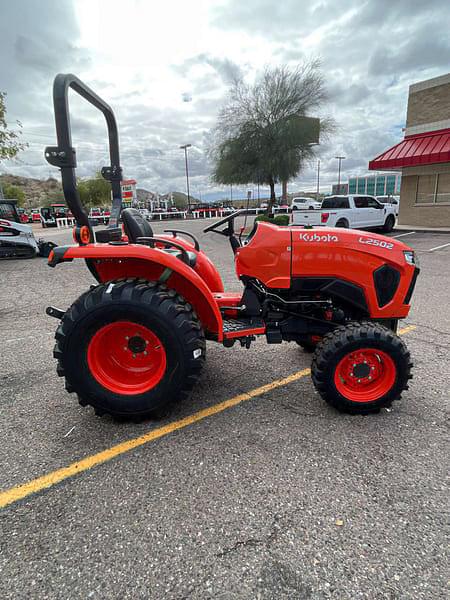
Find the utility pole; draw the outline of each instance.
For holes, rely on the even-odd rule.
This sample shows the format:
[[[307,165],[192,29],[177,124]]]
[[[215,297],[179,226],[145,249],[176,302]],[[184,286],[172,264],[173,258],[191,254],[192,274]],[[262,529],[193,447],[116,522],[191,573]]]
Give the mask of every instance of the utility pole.
[[[319,200],[320,186],[320,159],[318,160],[317,169],[317,183],[316,194],[316,198],[317,202]]]
[[[344,160],[347,158],[344,156],[338,156],[334,157],[338,160],[338,195],[340,191],[340,184],[341,168],[341,164],[342,160]]]
[[[185,169],[186,173],[187,195],[188,212],[189,214],[191,211],[190,202],[189,181],[188,162],[187,153],[187,149],[192,146],[191,145],[191,144],[180,145],[180,149],[183,149],[185,154]]]

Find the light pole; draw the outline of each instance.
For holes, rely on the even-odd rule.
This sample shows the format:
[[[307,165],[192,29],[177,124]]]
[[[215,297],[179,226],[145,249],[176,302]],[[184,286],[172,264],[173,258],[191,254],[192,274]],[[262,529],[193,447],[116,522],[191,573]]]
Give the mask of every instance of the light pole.
[[[317,182],[316,197],[317,202],[319,198],[320,188],[320,159],[318,160],[317,169]]]
[[[341,168],[341,164],[342,160],[344,160],[347,158],[344,156],[337,156],[335,157],[338,161],[338,194],[340,191],[340,182]]]
[[[186,175],[187,193],[188,213],[192,212],[191,211],[190,204],[189,179],[188,164],[187,153],[187,149],[193,145],[190,144],[180,145],[180,149],[183,149],[185,154],[185,167]]]

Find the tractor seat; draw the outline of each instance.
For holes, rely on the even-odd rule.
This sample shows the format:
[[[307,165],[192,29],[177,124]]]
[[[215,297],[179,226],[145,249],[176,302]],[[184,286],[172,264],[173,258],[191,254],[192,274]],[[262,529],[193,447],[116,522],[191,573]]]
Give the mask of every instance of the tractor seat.
[[[154,235],[152,227],[144,217],[140,214],[138,210],[133,208],[128,208],[123,210],[121,214],[123,222],[125,233],[131,243],[136,243],[137,238],[142,237],[153,237]]]
[[[137,243],[138,238],[154,237],[154,235],[152,227],[144,217],[140,214],[138,210],[132,208],[128,208],[123,210],[121,214],[125,232],[128,238],[131,243]],[[193,268],[196,266],[197,256],[194,252],[187,251],[189,258],[189,265]],[[176,248],[166,248],[164,251],[181,259],[182,252]]]

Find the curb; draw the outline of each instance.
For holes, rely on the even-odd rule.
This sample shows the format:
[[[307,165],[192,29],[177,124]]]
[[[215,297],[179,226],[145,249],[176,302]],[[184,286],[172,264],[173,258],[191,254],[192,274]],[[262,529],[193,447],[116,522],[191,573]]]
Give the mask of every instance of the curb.
[[[450,234],[450,228],[429,228],[418,226],[417,227],[405,225],[397,225],[392,231],[399,231],[399,232],[403,231],[407,232],[426,233],[446,234]]]

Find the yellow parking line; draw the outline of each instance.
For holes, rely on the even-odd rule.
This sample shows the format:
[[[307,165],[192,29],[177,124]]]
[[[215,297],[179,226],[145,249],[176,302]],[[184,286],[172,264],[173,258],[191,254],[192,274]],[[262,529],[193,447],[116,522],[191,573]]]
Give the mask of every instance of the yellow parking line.
[[[398,335],[404,335],[416,329],[416,326],[414,325],[410,325],[397,331]]]
[[[126,441],[95,454],[88,456],[81,460],[15,487],[0,492],[0,509],[11,504],[43,490],[96,466],[109,461],[114,458],[162,437],[226,410],[239,404],[278,388],[285,386],[310,374],[311,369],[307,368],[281,379],[272,382],[236,396],[161,427],[154,429],[143,435]],[[410,325],[398,331],[399,335],[403,335],[415,329],[417,326]]]
[[[289,384],[306,376],[310,373],[310,369],[305,369],[287,377],[259,387],[197,412],[180,420],[172,422],[162,427],[150,431],[143,435],[121,443],[69,465],[32,480],[24,484],[11,488],[0,493],[0,508],[3,508],[30,495],[50,487],[60,482],[108,461],[118,456],[157,439],[209,417],[224,411],[243,402]]]

